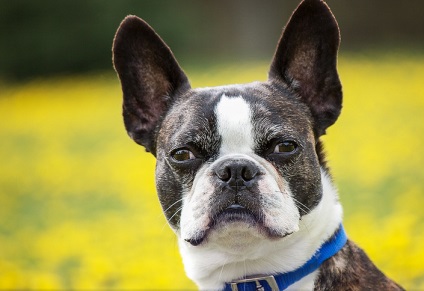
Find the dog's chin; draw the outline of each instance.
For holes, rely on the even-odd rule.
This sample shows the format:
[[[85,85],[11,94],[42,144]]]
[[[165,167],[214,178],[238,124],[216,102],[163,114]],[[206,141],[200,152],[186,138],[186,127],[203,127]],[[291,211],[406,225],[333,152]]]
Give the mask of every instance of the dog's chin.
[[[280,239],[291,234],[293,232],[281,232],[281,230],[276,230],[265,225],[261,215],[254,213],[239,205],[233,205],[220,212],[211,219],[211,223],[203,230],[201,230],[195,238],[186,239],[191,245],[196,246],[207,243],[209,237],[213,236],[218,240],[222,239],[223,240],[228,236],[234,237],[241,234],[244,239],[249,232],[252,236],[266,238],[272,240]]]

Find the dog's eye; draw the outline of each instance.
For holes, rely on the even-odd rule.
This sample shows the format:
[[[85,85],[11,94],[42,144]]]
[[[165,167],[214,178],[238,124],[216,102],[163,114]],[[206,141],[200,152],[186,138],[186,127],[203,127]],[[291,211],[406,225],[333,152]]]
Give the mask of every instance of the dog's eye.
[[[180,162],[186,161],[188,160],[192,160],[196,158],[193,153],[189,150],[185,149],[177,149],[179,150],[175,150],[171,155],[171,156],[175,161]]]
[[[284,141],[280,143],[279,143],[275,146],[273,154],[274,153],[292,153],[296,150],[297,146],[297,145],[295,142],[291,141]]]

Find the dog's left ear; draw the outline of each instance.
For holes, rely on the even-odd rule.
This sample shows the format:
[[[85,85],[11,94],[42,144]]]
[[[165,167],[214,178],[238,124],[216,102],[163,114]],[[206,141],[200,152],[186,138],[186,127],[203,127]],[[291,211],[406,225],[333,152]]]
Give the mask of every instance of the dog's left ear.
[[[319,136],[324,134],[326,129],[336,121],[340,113],[342,105],[342,94],[341,85],[337,71],[337,54],[340,38],[338,25],[329,7],[322,0],[304,0],[293,13],[281,37],[270,68],[269,81],[282,81],[298,94],[309,107],[313,116],[315,133]]]

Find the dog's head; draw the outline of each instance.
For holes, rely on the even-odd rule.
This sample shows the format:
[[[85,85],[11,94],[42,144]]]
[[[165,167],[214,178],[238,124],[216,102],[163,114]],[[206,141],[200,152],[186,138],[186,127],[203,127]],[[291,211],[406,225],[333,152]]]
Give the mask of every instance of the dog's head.
[[[322,195],[321,171],[322,165],[319,138],[337,119],[341,109],[342,97],[341,86],[336,69],[339,34],[337,23],[326,4],[318,0],[304,0],[292,16],[283,33],[271,64],[268,81],[211,88],[192,89],[187,78],[168,47],[146,22],[134,16],[127,17],[122,23],[116,35],[113,48],[115,68],[120,78],[124,97],[123,113],[126,129],[133,139],[157,157],[156,175],[158,195],[167,220],[182,241],[195,247],[210,244],[232,248],[254,239],[275,241],[288,236],[299,230],[299,221],[320,202]]]

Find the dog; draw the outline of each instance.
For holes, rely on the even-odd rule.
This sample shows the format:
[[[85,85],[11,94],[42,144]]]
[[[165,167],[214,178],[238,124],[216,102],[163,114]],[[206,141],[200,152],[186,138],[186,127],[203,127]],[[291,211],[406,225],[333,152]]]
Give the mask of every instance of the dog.
[[[342,209],[326,163],[320,138],[337,119],[342,109],[342,88],[337,71],[337,56],[340,40],[338,24],[326,3],[320,0],[303,0],[293,13],[283,32],[272,60],[267,81],[207,88],[193,88],[169,48],[148,24],[136,16],[129,16],[124,19],[115,35],[113,47],[113,63],[122,85],[124,123],[129,136],[157,158],[156,171],[156,183],[159,199],[168,223],[176,234],[187,276],[196,283],[201,290],[404,290],[400,286],[385,276],[356,244],[348,239],[342,225]]]

